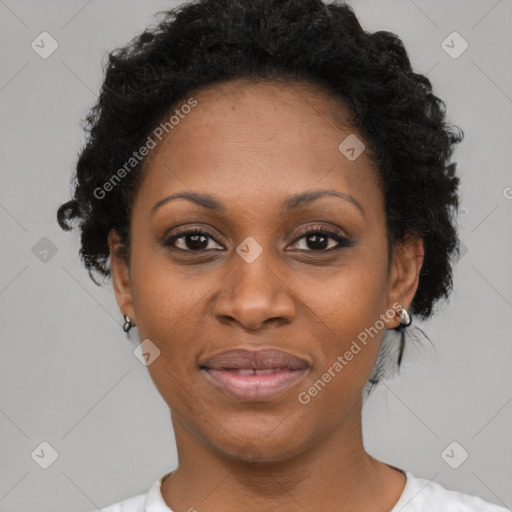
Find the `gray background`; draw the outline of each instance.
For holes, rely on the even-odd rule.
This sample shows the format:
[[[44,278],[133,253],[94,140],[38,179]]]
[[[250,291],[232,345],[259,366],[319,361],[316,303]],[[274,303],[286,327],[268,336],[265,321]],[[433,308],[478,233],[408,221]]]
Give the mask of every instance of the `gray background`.
[[[0,371],[0,511],[88,511],[146,491],[155,480],[176,466],[176,452],[168,408],[155,389],[145,368],[133,355],[138,332],[126,339],[109,281],[102,289],[92,283],[78,260],[78,235],[62,233],[55,220],[56,207],[70,196],[69,179],[84,138],[78,123],[95,100],[101,81],[106,51],[123,44],[149,24],[154,12],[177,4],[163,1],[0,1],[0,39],[2,59],[0,85],[2,180],[0,204],[2,259],[0,270],[1,344]],[[512,312],[512,184],[511,161],[512,129],[511,0],[458,1],[395,0],[391,1],[361,0],[351,3],[366,30],[391,30],[404,39],[415,71],[428,74],[438,95],[447,102],[448,120],[464,129],[466,137],[454,155],[462,181],[461,237],[467,250],[455,268],[455,291],[434,320],[423,325],[435,348],[425,343],[407,355],[400,379],[384,382],[364,407],[366,448],[375,456],[423,477],[511,508],[512,504],[512,378],[510,373]],[[43,60],[30,46],[42,31],[48,31],[60,46],[51,56]],[[59,457],[48,469],[42,469],[30,455],[44,440],[54,447]],[[455,30],[469,43],[469,48],[456,59],[447,54],[440,43]],[[455,440],[470,454],[458,469],[452,469],[440,455]],[[458,448],[448,454],[457,462],[463,452]],[[51,252],[46,236],[58,252]]]

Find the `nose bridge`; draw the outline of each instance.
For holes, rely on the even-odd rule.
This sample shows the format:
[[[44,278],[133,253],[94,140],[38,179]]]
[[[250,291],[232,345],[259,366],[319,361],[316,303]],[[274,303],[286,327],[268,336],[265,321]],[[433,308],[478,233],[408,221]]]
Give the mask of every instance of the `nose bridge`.
[[[229,263],[229,271],[223,281],[222,290],[217,298],[215,306],[215,315],[219,318],[229,318],[237,321],[245,327],[255,329],[269,319],[285,319],[289,321],[293,318],[295,311],[294,303],[283,276],[279,274],[274,261],[274,252],[270,247],[265,247],[252,237],[247,237],[237,247]]]
[[[273,268],[273,261],[272,249],[263,246],[251,237],[247,237],[236,249],[236,254],[233,255],[233,262],[232,269],[234,280],[232,285],[237,292],[248,290],[252,290],[253,297],[259,293],[264,295],[273,294],[276,288],[276,272]]]

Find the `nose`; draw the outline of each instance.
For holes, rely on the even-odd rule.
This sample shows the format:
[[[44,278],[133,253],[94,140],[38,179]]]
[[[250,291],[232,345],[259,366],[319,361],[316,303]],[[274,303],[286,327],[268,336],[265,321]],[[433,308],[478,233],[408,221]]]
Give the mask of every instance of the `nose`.
[[[247,330],[258,330],[271,323],[284,324],[292,322],[296,314],[296,309],[293,297],[293,292],[285,281],[285,277],[278,275],[278,271],[271,267],[264,251],[256,260],[249,263],[236,254],[231,268],[222,282],[222,288],[216,299],[214,306],[214,314],[221,323],[237,323]]]

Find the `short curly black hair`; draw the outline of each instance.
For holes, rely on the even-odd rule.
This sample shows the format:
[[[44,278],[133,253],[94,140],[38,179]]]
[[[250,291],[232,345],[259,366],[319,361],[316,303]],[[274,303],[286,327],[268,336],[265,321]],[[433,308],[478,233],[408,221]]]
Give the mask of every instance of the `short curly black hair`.
[[[320,0],[197,0],[160,13],[164,17],[131,41],[129,45],[110,52],[99,99],[83,123],[88,137],[77,164],[73,198],[58,208],[57,218],[61,228],[70,230],[74,219],[80,220],[81,240],[80,255],[93,281],[95,272],[110,277],[108,232],[115,228],[128,249],[130,211],[137,188],[140,184],[144,159],[104,197],[98,198],[97,192],[146,140],[148,136],[180,101],[202,88],[238,79],[247,79],[255,82],[267,80],[305,81],[320,86],[327,94],[348,102],[354,121],[377,167],[384,196],[389,248],[414,233],[423,239],[425,254],[418,287],[410,311],[423,318],[431,316],[436,300],[449,295],[452,288],[452,257],[459,247],[456,223],[459,178],[455,174],[456,163],[449,163],[455,144],[463,140],[463,130],[445,122],[445,103],[432,93],[432,84],[426,76],[413,72],[406,50],[398,35],[386,31],[368,32],[363,30],[352,8],[341,2],[326,4]]]

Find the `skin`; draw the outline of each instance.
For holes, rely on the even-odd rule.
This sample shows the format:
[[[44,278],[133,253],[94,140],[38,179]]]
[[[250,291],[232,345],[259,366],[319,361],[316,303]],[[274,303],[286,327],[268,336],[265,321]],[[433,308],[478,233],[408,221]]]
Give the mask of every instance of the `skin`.
[[[129,315],[138,328],[141,341],[149,338],[161,353],[148,367],[152,380],[170,408],[180,466],[161,484],[164,501],[175,511],[215,512],[276,510],[293,511],[389,511],[400,497],[406,481],[402,473],[365,453],[361,424],[362,392],[374,366],[384,330],[396,327],[401,319],[385,317],[385,326],[307,405],[298,402],[298,393],[308,390],[366,328],[397,303],[408,309],[416,292],[423,256],[423,242],[415,236],[396,246],[388,262],[384,199],[368,149],[351,162],[337,148],[350,132],[364,138],[341,122],[350,114],[345,105],[308,84],[230,83],[207,88],[194,95],[199,104],[149,154],[131,215],[129,260],[120,256],[121,241],[114,230],[109,237],[113,283],[120,312]],[[200,359],[234,348],[279,348],[307,360],[312,366],[298,384],[272,400],[243,403],[213,387],[198,367]],[[332,189],[349,195],[359,203],[364,214],[349,200],[328,195],[287,213],[281,210],[289,195],[320,189]],[[154,205],[168,195],[182,191],[208,193],[226,206],[224,212],[210,210],[183,198],[170,201],[151,212]],[[298,231],[319,227],[331,228],[354,243],[322,254],[321,249],[339,246],[335,239],[327,238],[325,247]],[[196,226],[209,229],[215,234],[194,245],[186,235],[175,242],[176,249],[158,244],[181,229]],[[259,257],[249,264],[235,250],[249,236],[263,248]]]

